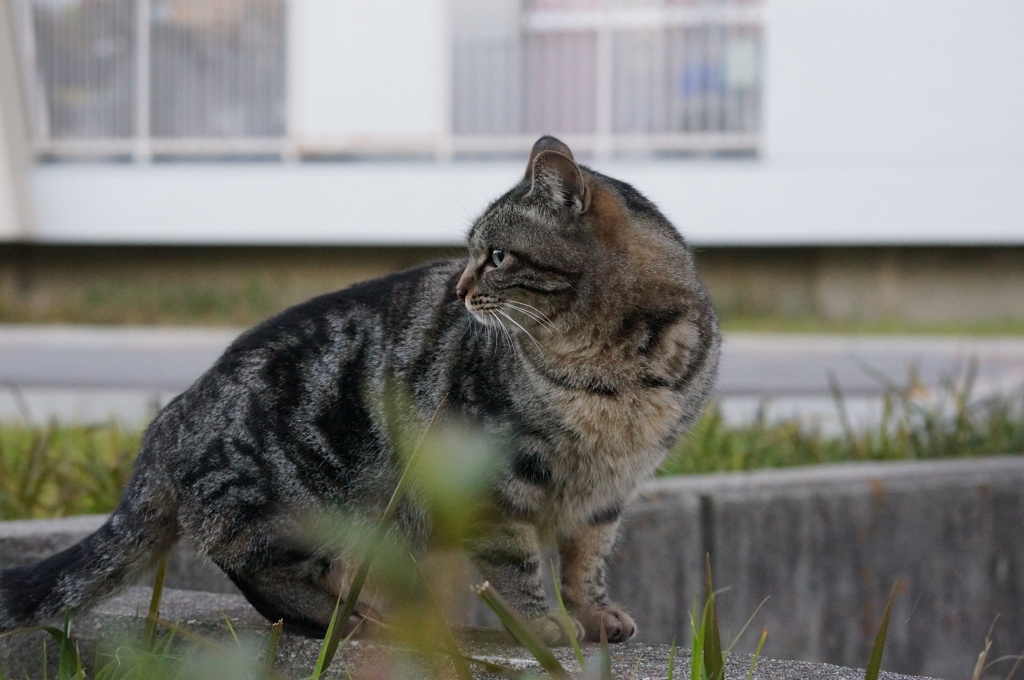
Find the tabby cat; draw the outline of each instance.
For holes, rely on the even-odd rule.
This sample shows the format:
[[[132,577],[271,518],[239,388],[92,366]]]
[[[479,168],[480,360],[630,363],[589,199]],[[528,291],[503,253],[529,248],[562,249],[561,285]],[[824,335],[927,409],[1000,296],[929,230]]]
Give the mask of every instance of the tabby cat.
[[[0,571],[0,631],[44,622],[88,607],[134,580],[184,536],[223,570],[262,615],[304,635],[323,636],[339,596],[351,583],[353,555],[298,539],[309,514],[341,510],[379,519],[401,473],[399,432],[425,428],[437,415],[474,423],[505,445],[488,491],[488,525],[466,546],[483,576],[552,644],[568,639],[561,618],[552,613],[542,588],[539,539],[550,538],[558,547],[561,589],[575,633],[588,640],[626,641],[637,631],[633,619],[609,599],[605,567],[627,502],[701,413],[717,373],[720,345],[716,316],[683,238],[654,205],[629,185],[577,164],[568,146],[550,136],[535,143],[524,178],[489,206],[468,231],[469,259],[429,264],[319,297],[285,311],[241,335],[205,374],[161,411],[145,433],[133,475],[117,509],[101,528],[80,543],[35,565]],[[425,543],[431,520],[411,494],[394,519],[396,528],[417,544]],[[397,386],[409,395],[403,409],[389,408],[388,393]],[[350,627],[369,610],[360,602]]]

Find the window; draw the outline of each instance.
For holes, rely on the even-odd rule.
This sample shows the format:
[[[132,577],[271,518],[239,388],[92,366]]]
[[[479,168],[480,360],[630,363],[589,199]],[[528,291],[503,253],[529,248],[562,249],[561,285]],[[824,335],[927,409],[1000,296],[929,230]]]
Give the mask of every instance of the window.
[[[572,138],[574,147],[603,153],[630,152],[756,152],[761,108],[761,2],[754,0],[532,0],[523,4],[510,0],[488,2],[489,11],[468,7],[474,0],[457,1],[454,60],[454,129],[456,149],[484,151],[523,146],[521,137],[550,132]]]
[[[13,0],[20,26],[22,63],[28,88],[33,137],[42,155],[125,155],[180,154],[276,152],[284,132],[285,87],[284,0]]]
[[[438,67],[428,91],[452,111],[446,128],[430,134],[418,153],[435,145],[437,156],[520,153],[541,133],[558,134],[580,152],[602,155],[682,153],[686,154],[757,153],[761,123],[762,0],[431,0],[451,10],[451,66]],[[285,112],[304,103],[289,100],[287,38],[302,42],[302,32],[287,35],[288,14],[296,5],[288,0],[9,0],[16,23],[34,143],[39,155],[125,158],[310,155],[393,153],[384,136],[367,129],[366,142],[327,135],[315,150],[301,144],[301,131],[289,130]],[[447,31],[438,25],[402,27],[406,30],[433,30],[440,46]],[[367,87],[385,87],[373,79],[373,62],[352,64],[352,68],[370,69]],[[310,80],[331,88],[331,72],[326,68]],[[308,4],[330,20],[329,4]],[[392,80],[387,86],[408,87]]]

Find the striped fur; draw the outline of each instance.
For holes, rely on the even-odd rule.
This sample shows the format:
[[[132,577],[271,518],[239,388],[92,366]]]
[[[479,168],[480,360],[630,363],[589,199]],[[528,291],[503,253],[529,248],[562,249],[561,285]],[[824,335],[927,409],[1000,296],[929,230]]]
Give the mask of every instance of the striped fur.
[[[438,262],[359,285],[296,306],[243,334],[195,384],[161,411],[146,432],[132,479],[111,519],[93,537],[39,564],[0,572],[0,631],[53,619],[66,610],[79,611],[124,586],[184,536],[229,574],[261,614],[306,634],[323,634],[339,593],[347,589],[354,562],[343,546],[314,544],[301,539],[308,516],[339,510],[378,518],[399,477],[398,451],[437,414],[477,424],[506,445],[489,493],[494,506],[487,529],[468,546],[484,576],[553,643],[566,635],[550,612],[541,587],[539,541],[550,536],[559,546],[562,589],[578,632],[588,639],[626,640],[635,632],[635,623],[608,598],[605,570],[624,508],[640,482],[649,477],[677,439],[698,419],[716,375],[720,346],[716,317],[683,238],[650,202],[630,186],[576,164],[566,145],[549,137],[537,141],[524,178],[489,207],[469,230],[469,261]],[[411,499],[399,511],[396,525],[417,545],[427,542],[431,518]]]

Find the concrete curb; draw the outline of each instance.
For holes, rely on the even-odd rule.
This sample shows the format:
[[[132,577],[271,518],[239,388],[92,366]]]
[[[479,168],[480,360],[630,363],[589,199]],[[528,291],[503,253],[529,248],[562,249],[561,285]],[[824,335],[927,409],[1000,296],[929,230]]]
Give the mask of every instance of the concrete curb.
[[[630,510],[610,576],[612,594],[639,620],[639,643],[689,645],[689,614],[695,600],[702,597],[705,554],[711,554],[716,587],[729,589],[717,598],[723,636],[733,636],[766,597],[770,596],[735,651],[751,653],[762,628],[770,629],[764,655],[855,667],[865,664],[889,589],[901,583],[890,624],[885,666],[906,673],[948,678],[969,676],[996,614],[991,658],[1019,653],[1024,646],[1024,455],[937,462],[847,464],[790,470],[675,478],[653,481]],[[102,516],[61,520],[0,523],[0,566],[31,562],[69,545],[98,527]],[[168,586],[227,593],[238,592],[218,571],[186,548],[175,553]],[[477,602],[467,601],[465,623],[476,625],[489,620]]]

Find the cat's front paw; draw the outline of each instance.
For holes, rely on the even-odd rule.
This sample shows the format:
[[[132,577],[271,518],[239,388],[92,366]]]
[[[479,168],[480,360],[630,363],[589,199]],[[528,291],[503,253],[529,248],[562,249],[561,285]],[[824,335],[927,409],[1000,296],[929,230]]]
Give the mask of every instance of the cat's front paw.
[[[602,627],[608,643],[618,643],[627,641],[635,635],[637,628],[635,623],[631,617],[616,605],[606,608],[597,608],[576,610],[572,612],[577,617],[585,632],[583,637],[586,641],[599,642],[602,638]]]
[[[562,646],[567,645],[571,642],[566,625],[566,617],[559,611],[550,611],[529,621],[530,627],[544,643],[550,646]],[[573,628],[573,632],[577,640],[584,639],[585,630],[582,624],[570,614],[568,622]]]

